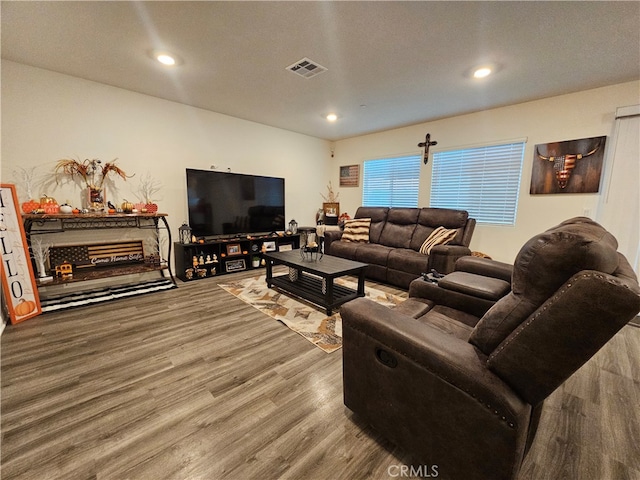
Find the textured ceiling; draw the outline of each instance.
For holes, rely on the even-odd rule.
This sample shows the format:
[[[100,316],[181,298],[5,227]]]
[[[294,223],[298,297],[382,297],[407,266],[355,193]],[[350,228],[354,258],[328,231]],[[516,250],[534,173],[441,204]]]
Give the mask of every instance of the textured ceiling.
[[[335,140],[470,112],[640,79],[640,2],[270,2],[19,2],[2,2],[1,21],[2,58],[39,67],[317,137]],[[306,56],[329,70],[307,80],[285,69]],[[148,52],[155,49],[169,50],[184,59],[180,66],[167,69],[151,59]],[[479,82],[468,78],[471,67],[488,61],[499,66],[498,73]],[[322,116],[331,111],[338,113],[339,121],[330,125]]]

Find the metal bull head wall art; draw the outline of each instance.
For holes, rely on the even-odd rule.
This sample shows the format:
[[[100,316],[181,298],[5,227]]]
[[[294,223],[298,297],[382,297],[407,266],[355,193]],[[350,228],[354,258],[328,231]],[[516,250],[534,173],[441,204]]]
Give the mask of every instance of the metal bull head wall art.
[[[560,188],[565,189],[571,174],[571,170],[575,168],[576,161],[592,155],[597,152],[600,147],[601,142],[600,138],[595,147],[590,151],[586,153],[567,154],[556,156],[550,156],[546,157],[540,154],[537,147],[536,149],[536,153],[539,159],[546,160],[552,162],[558,184]]]
[[[601,173],[604,148],[606,136],[577,140],[536,145],[532,176],[531,193],[589,193],[598,191]],[[578,179],[570,183],[573,171],[577,172]]]

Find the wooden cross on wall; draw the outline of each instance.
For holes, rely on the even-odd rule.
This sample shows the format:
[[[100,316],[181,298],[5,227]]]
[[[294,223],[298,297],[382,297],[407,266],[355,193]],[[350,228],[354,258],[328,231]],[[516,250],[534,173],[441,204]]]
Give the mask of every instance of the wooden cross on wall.
[[[430,133],[427,133],[425,138],[425,142],[418,143],[418,147],[423,147],[425,148],[424,155],[424,164],[427,164],[429,155],[429,147],[437,145],[437,141],[431,141]]]

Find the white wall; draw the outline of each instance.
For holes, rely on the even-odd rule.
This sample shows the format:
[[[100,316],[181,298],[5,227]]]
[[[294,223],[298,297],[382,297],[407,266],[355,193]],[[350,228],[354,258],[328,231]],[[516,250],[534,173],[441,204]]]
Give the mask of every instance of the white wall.
[[[294,217],[300,225],[313,225],[316,213],[329,180],[329,143],[323,140],[89,81],[7,61],[2,61],[2,156],[1,181],[7,183],[15,183],[13,172],[17,167],[30,168],[37,165],[37,173],[48,180],[47,187],[37,187],[33,193],[36,197],[46,193],[60,202],[68,200],[75,206],[81,203],[81,189],[72,184],[57,185],[51,181],[56,162],[63,158],[97,158],[108,161],[118,158],[117,164],[127,173],[136,175],[127,181],[115,180],[117,191],[107,191],[107,198],[118,204],[124,199],[134,200],[138,179],[147,172],[163,184],[158,201],[160,211],[167,214],[175,241],[182,221],[188,220],[185,168],[209,169],[213,163],[225,172],[229,166],[232,172],[284,177],[286,188],[286,210],[287,222]],[[25,190],[17,189],[21,202],[27,199]]]
[[[300,225],[311,225],[330,180],[339,196],[341,210],[353,215],[361,202],[361,188],[339,188],[339,165],[361,164],[366,159],[422,152],[417,146],[428,131],[439,144],[433,150],[495,142],[527,137],[517,222],[514,227],[478,226],[471,247],[500,260],[511,262],[522,244],[533,235],[569,217],[595,212],[599,194],[528,195],[535,144],[612,134],[616,107],[639,103],[640,82],[633,82],[445,119],[335,142],[335,158],[330,157],[329,142],[81,79],[6,61],[2,61],[2,166],[0,172],[2,182],[13,182],[12,171],[17,167],[38,166],[38,172],[50,179],[57,159],[68,157],[114,159],[128,173],[137,175],[126,182],[117,180],[118,191],[107,193],[108,197],[117,200],[131,197],[139,177],[148,171],[164,185],[159,202],[161,211],[168,213],[175,240],[178,226],[187,219],[185,167],[207,169],[213,164],[235,172],[286,177],[286,219],[295,218]],[[54,185],[45,191],[36,188],[35,195],[45,193],[63,201],[79,202],[81,193],[77,187]],[[420,206],[429,205],[431,166],[431,162],[421,170]]]
[[[527,137],[516,226],[510,227],[478,225],[471,243],[472,250],[481,251],[499,260],[511,263],[521,246],[532,236],[570,217],[582,215],[595,216],[599,194],[529,195],[534,148],[536,144],[606,135],[610,137],[612,133],[616,107],[637,104],[639,99],[640,82],[631,82],[613,86],[575,93],[421,124],[339,141],[335,145],[335,156],[332,160],[331,181],[339,193],[340,209],[352,215],[361,203],[362,187],[339,188],[339,166],[361,164],[365,160],[390,156],[422,153],[416,144],[423,142],[427,131],[438,144],[431,152],[459,147],[498,142]],[[431,161],[421,171],[419,206],[429,206]],[[612,142],[608,137],[605,159]]]

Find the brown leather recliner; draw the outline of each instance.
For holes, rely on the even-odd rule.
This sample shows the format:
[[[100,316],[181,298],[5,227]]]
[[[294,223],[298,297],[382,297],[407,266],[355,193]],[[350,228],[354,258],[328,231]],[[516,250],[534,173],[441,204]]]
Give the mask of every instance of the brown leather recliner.
[[[389,309],[362,297],[342,306],[344,395],[345,405],[412,456],[416,465],[438,465],[439,477],[449,479],[512,479],[516,477],[524,457],[533,439],[544,399],[586,362],[640,310],[640,289],[637,278],[627,260],[618,252],[616,239],[601,226],[587,218],[577,216],[534,237],[523,246],[514,262],[510,291],[487,310],[456,292],[436,285],[424,287],[427,282],[419,278],[412,283],[407,306]]]

